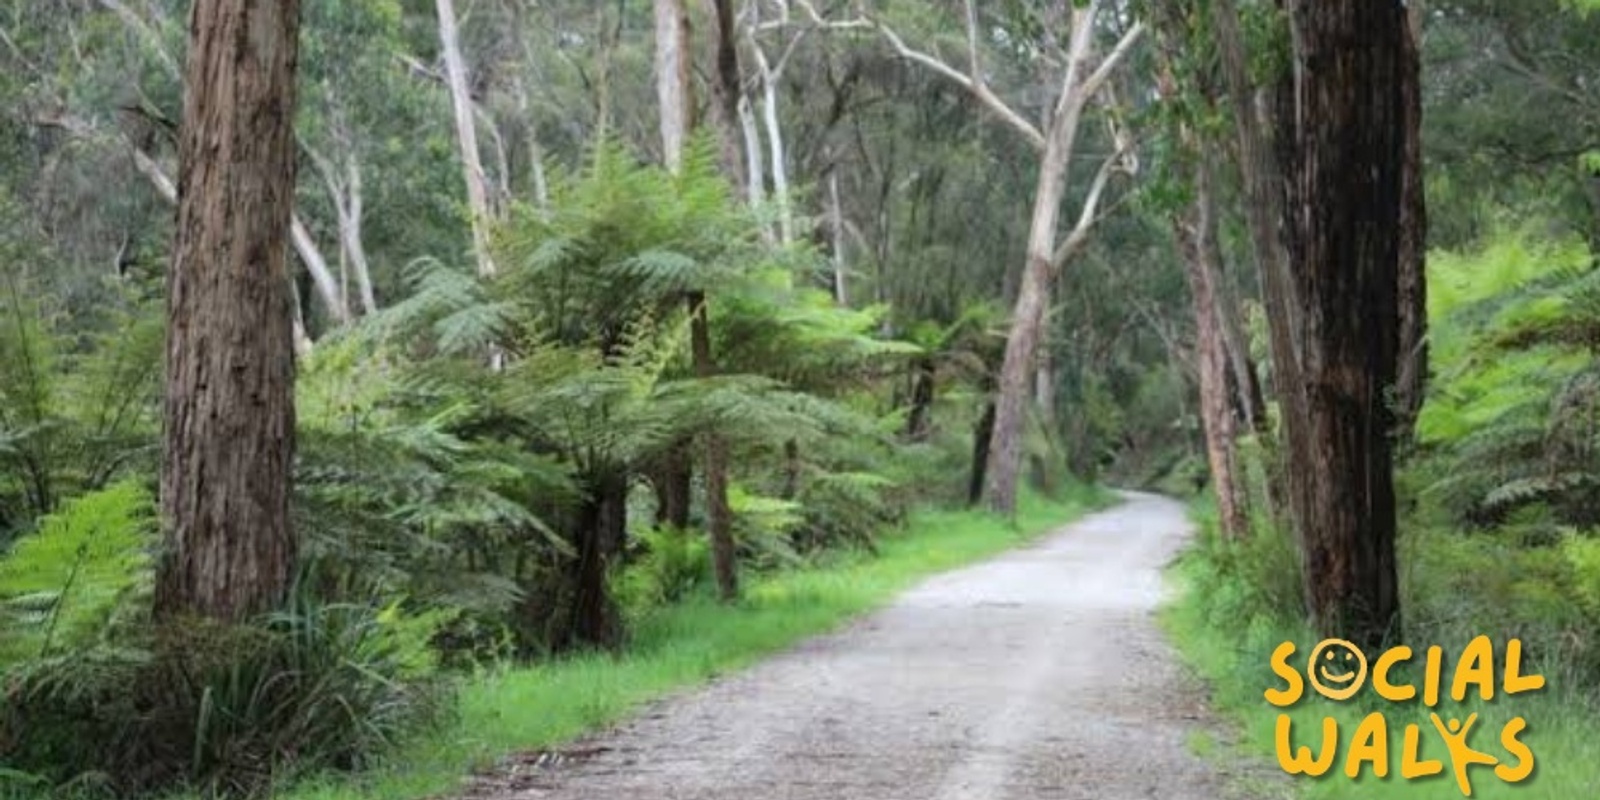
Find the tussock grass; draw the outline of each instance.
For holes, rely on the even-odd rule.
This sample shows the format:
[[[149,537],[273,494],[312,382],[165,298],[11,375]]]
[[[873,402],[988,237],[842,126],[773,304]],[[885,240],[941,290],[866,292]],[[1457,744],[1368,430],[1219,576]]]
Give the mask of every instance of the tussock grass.
[[[553,747],[623,718],[647,702],[745,666],[809,636],[827,632],[852,617],[875,608],[922,577],[977,561],[1018,545],[1109,501],[1098,489],[1075,489],[1060,500],[1025,499],[1014,524],[977,512],[930,511],[916,514],[905,530],[884,534],[877,555],[843,554],[815,567],[754,578],[740,603],[728,607],[701,595],[660,609],[639,620],[631,646],[620,656],[587,655],[528,667],[498,670],[476,676],[461,687],[456,721],[408,747],[384,767],[362,774],[311,779],[274,795],[295,800],[407,800],[446,793],[459,786],[465,774],[488,767],[505,754]]]

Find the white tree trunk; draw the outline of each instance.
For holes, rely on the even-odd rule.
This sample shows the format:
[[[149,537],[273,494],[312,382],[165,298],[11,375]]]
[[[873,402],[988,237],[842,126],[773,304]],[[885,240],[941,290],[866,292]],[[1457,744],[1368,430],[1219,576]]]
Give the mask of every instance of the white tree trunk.
[[[657,90],[664,163],[671,172],[678,173],[682,164],[683,152],[690,127],[691,105],[688,96],[690,74],[687,47],[687,15],[682,0],[654,0],[656,86]]]
[[[738,110],[746,157],[748,188],[748,199],[752,206],[758,206],[764,201],[765,191],[765,168],[763,152],[763,144],[752,107],[748,97],[742,96],[739,101]]]
[[[849,305],[847,283],[845,251],[844,226],[837,170],[837,165],[832,165],[829,170],[828,178],[830,201],[830,215],[831,255],[834,277],[835,298],[838,305],[845,308]]]
[[[453,0],[435,0],[447,80],[451,97],[464,178],[466,185],[471,227],[478,273],[483,276],[492,276],[497,272],[489,248],[488,227],[491,217],[486,179],[479,152],[473,106],[465,63],[460,50]]]
[[[786,156],[779,111],[778,85],[781,79],[783,64],[773,67],[760,47],[756,45],[752,36],[752,48],[761,77],[762,91],[761,111],[766,133],[779,229],[779,241],[786,246],[794,241],[791,199],[786,164]]]

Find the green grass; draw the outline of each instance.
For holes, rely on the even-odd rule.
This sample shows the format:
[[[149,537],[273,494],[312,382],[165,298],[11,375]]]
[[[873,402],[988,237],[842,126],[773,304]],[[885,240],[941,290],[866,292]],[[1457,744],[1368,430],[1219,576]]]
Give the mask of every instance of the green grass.
[[[1238,575],[1221,576],[1214,565],[1192,554],[1180,561],[1168,574],[1179,590],[1163,614],[1164,628],[1186,662],[1208,685],[1210,703],[1233,729],[1235,744],[1225,753],[1202,753],[1208,757],[1263,764],[1261,769],[1241,772],[1253,785],[1237,788],[1253,797],[1292,797],[1307,800],[1441,800],[1460,796],[1446,753],[1427,715],[1430,709],[1446,720],[1477,712],[1480,716],[1469,741],[1479,750],[1501,755],[1500,729],[1511,717],[1522,716],[1529,724],[1519,738],[1532,750],[1537,768],[1531,778],[1516,784],[1503,783],[1488,766],[1470,769],[1474,800],[1570,800],[1600,796],[1600,722],[1592,688],[1579,687],[1556,669],[1524,668],[1547,676],[1547,687],[1543,691],[1506,697],[1498,692],[1492,702],[1457,704],[1445,699],[1433,710],[1418,703],[1392,704],[1376,698],[1367,690],[1348,702],[1336,703],[1314,695],[1289,708],[1294,745],[1321,748],[1321,720],[1328,715],[1339,721],[1340,745],[1332,770],[1320,777],[1287,776],[1277,764],[1274,727],[1280,710],[1265,701],[1263,691],[1283,685],[1267,666],[1273,649],[1284,641],[1295,640],[1298,649],[1289,664],[1301,668],[1317,637],[1303,627],[1239,613],[1249,588],[1235,585]],[[1355,781],[1344,774],[1344,756],[1352,734],[1362,717],[1373,711],[1384,711],[1389,725],[1390,772],[1385,779],[1376,779],[1367,765]],[[1421,727],[1422,758],[1444,761],[1444,774],[1407,782],[1398,777],[1402,730],[1411,722]],[[1483,631],[1501,644],[1506,638],[1500,631]],[[1460,656],[1446,652],[1452,663]]]
[[[386,766],[360,774],[314,778],[274,795],[295,800],[412,799],[444,793],[458,787],[464,776],[510,753],[552,747],[623,718],[642,704],[741,667],[874,608],[923,577],[995,555],[1105,503],[1108,498],[1098,490],[1084,489],[1059,502],[1025,498],[1015,524],[975,512],[925,512],[916,515],[905,530],[885,535],[878,556],[847,555],[819,567],[756,578],[749,583],[744,601],[729,607],[701,597],[662,609],[638,622],[632,647],[619,657],[587,656],[524,668],[506,669],[472,679],[461,688],[455,722],[406,748]]]

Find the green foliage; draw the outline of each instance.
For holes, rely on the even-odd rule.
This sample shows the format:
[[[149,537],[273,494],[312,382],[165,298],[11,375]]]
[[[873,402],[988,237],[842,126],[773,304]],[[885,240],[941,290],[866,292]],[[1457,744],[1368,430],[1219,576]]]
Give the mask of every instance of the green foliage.
[[[304,770],[359,767],[392,748],[401,738],[445,709],[428,643],[441,620],[436,613],[410,618],[392,607],[381,611],[368,607],[303,602],[256,625],[231,628],[200,621],[168,623],[135,646],[96,646],[23,664],[6,675],[8,690],[0,705],[0,758],[55,784],[120,796],[186,784],[205,795],[257,793]]]
[[[128,480],[71,501],[57,513],[43,517],[35,531],[20,538],[7,553],[0,554],[0,625],[7,633],[0,641],[0,669],[25,659],[46,658],[92,646],[130,594],[147,587],[155,529],[153,501],[147,489],[138,480]]]
[[[712,575],[709,544],[704,531],[666,527],[638,531],[635,535],[639,552],[617,577],[616,591],[620,603],[636,618],[662,606],[681,601],[700,588],[708,585]]]
[[[3,262],[7,254],[0,246],[0,375],[7,376],[0,383],[0,545],[38,516],[52,511],[66,498],[97,489],[147,463],[155,433],[155,401],[158,387],[162,326],[151,305],[132,285],[113,286],[113,297],[95,314],[72,319],[58,301],[40,293],[25,273]]]
[[[510,753],[557,747],[626,717],[646,703],[730,672],[876,607],[925,576],[986,558],[1054,528],[1106,502],[1104,494],[1082,485],[1064,488],[1065,500],[1053,501],[1025,495],[1015,524],[976,512],[925,511],[916,513],[904,530],[884,532],[879,556],[850,552],[828,562],[752,578],[741,603],[725,605],[706,592],[691,593],[686,601],[639,617],[630,649],[620,656],[592,654],[490,671],[474,676],[460,690],[459,714],[447,725],[415,742],[374,773],[360,776],[321,776],[276,794],[286,800],[401,800],[459,793],[463,774]],[[685,532],[684,544],[697,538]]]
[[[1594,523],[1589,513],[1600,479],[1593,458],[1597,432],[1592,422],[1600,377],[1594,344],[1600,340],[1600,278],[1584,245],[1574,242],[1539,243],[1528,234],[1507,233],[1470,255],[1441,253],[1430,259],[1430,314],[1433,357],[1440,366],[1416,429],[1426,457],[1416,468],[1433,479],[1426,491],[1465,520],[1499,523],[1521,509],[1547,502],[1560,520],[1582,524]]]
[[[1547,689],[1509,702],[1469,703],[1459,713],[1474,713],[1493,731],[1514,716],[1524,718],[1537,733],[1538,780],[1525,783],[1475,782],[1474,797],[1559,800],[1583,794],[1600,779],[1592,753],[1596,731],[1593,681],[1595,616],[1577,612],[1570,601],[1579,570],[1569,569],[1555,548],[1529,549],[1510,537],[1463,537],[1453,532],[1408,526],[1402,530],[1400,570],[1407,642],[1418,652],[1435,644],[1454,654],[1473,636],[1488,634],[1497,642],[1519,636],[1528,650],[1522,671],[1546,676]],[[1164,626],[1186,661],[1206,680],[1208,704],[1237,725],[1235,757],[1272,760],[1275,749],[1275,726],[1280,710],[1263,703],[1261,691],[1282,683],[1268,668],[1272,651],[1284,641],[1294,641],[1303,654],[1319,639],[1300,617],[1298,587],[1284,576],[1298,573],[1284,535],[1259,525],[1246,543],[1220,541],[1213,512],[1200,512],[1201,536],[1173,569],[1182,591],[1163,613]],[[1438,797],[1441,784],[1427,781],[1363,781],[1304,781],[1294,794],[1324,800],[1347,798],[1409,800]],[[1371,709],[1359,703],[1334,703],[1314,696],[1288,709],[1295,730],[1314,729],[1327,715],[1336,718],[1341,731],[1352,730]],[[1391,729],[1413,722],[1426,727],[1429,708],[1402,704],[1385,707]],[[1583,539],[1577,559],[1589,563],[1591,539]],[[1283,791],[1275,779],[1271,792]]]

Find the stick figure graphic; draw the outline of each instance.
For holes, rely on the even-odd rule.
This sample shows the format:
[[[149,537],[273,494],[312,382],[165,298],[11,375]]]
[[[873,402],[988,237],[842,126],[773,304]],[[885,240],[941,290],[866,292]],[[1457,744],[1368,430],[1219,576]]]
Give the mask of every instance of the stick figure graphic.
[[[1477,720],[1477,713],[1471,714],[1464,723],[1452,717],[1447,725],[1433,712],[1431,719],[1443,739],[1449,753],[1458,786],[1465,797],[1472,797],[1472,790],[1467,771],[1470,765],[1496,765],[1500,761],[1495,757],[1474,749],[1466,742],[1471,729]]]

